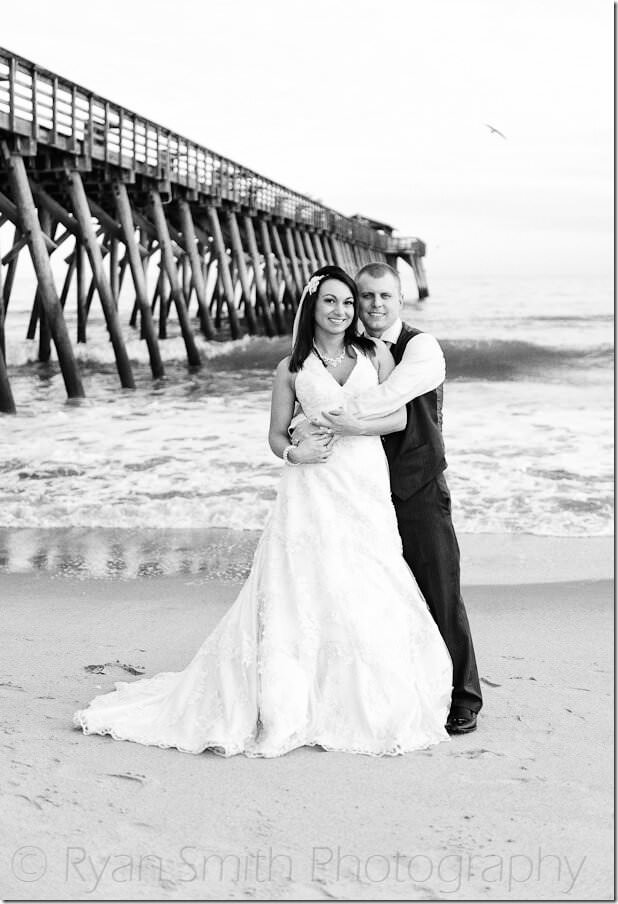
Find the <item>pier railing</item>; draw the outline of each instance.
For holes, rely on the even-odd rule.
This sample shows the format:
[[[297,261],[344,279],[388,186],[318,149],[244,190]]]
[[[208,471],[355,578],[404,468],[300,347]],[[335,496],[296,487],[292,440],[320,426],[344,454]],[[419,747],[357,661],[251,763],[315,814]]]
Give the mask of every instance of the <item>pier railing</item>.
[[[408,249],[417,242],[416,238],[393,238],[341,214],[248,168],[0,47],[0,128],[60,150],[143,174],[200,192],[212,199],[245,206],[258,212],[276,216],[388,252],[395,248]]]

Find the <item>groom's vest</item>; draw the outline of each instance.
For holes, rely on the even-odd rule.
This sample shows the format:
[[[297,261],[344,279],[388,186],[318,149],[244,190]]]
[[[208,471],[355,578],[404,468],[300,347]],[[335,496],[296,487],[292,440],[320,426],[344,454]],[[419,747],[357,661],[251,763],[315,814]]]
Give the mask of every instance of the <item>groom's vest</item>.
[[[442,408],[443,386],[442,385],[418,397],[407,404],[407,422],[404,430],[384,436],[383,442],[389,465],[392,494],[402,499],[407,499],[424,486],[447,467],[442,431]],[[390,349],[397,365],[401,360],[407,343],[422,331],[411,328],[405,322],[397,341]]]

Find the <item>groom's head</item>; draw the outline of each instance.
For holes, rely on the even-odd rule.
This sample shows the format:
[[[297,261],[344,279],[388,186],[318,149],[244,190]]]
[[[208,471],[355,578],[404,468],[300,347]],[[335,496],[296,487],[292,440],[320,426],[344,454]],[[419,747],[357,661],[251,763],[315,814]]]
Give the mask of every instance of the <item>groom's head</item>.
[[[358,288],[359,300],[359,314],[366,331],[370,336],[378,338],[395,322],[400,315],[403,302],[401,284],[398,272],[387,264],[376,262],[364,266],[357,272],[355,280]]]

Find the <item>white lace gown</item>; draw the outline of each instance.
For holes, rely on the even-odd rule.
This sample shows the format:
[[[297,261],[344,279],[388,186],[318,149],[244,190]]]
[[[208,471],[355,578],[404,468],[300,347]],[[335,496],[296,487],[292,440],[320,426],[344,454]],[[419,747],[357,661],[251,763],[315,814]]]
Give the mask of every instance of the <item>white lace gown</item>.
[[[445,729],[452,688],[452,664],[446,647],[404,558],[390,495],[388,467],[379,436],[339,438],[328,462],[284,468],[275,504],[257,548],[250,575],[232,606],[183,671],[162,673],[130,682],[115,682],[115,691],[95,697],[88,707],[75,713],[72,721],[85,732],[198,754],[209,748],[220,755],[277,756],[304,745],[379,756],[401,754],[449,739]],[[308,417],[342,404],[347,398],[378,383],[372,362],[360,352],[347,383],[342,387],[312,354],[295,380],[297,395]]]

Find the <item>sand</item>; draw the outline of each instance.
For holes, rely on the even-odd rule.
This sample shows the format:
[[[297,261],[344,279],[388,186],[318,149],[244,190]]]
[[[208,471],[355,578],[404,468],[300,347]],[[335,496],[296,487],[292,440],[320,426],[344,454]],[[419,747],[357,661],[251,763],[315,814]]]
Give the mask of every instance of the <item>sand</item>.
[[[87,671],[84,666],[116,662],[153,672],[181,669],[233,600],[239,584],[183,575],[124,580],[54,576],[42,572],[0,575],[4,625],[2,697],[2,897],[32,900],[55,898],[96,900],[273,898],[406,899],[612,899],[612,778],[612,584],[596,580],[518,584],[478,582],[465,588],[486,700],[477,732],[404,757],[378,759],[303,748],[278,759],[221,758],[209,753],[196,756],[83,734],[71,724],[72,712],[120,680],[133,680],[119,665],[106,666],[103,675]]]

